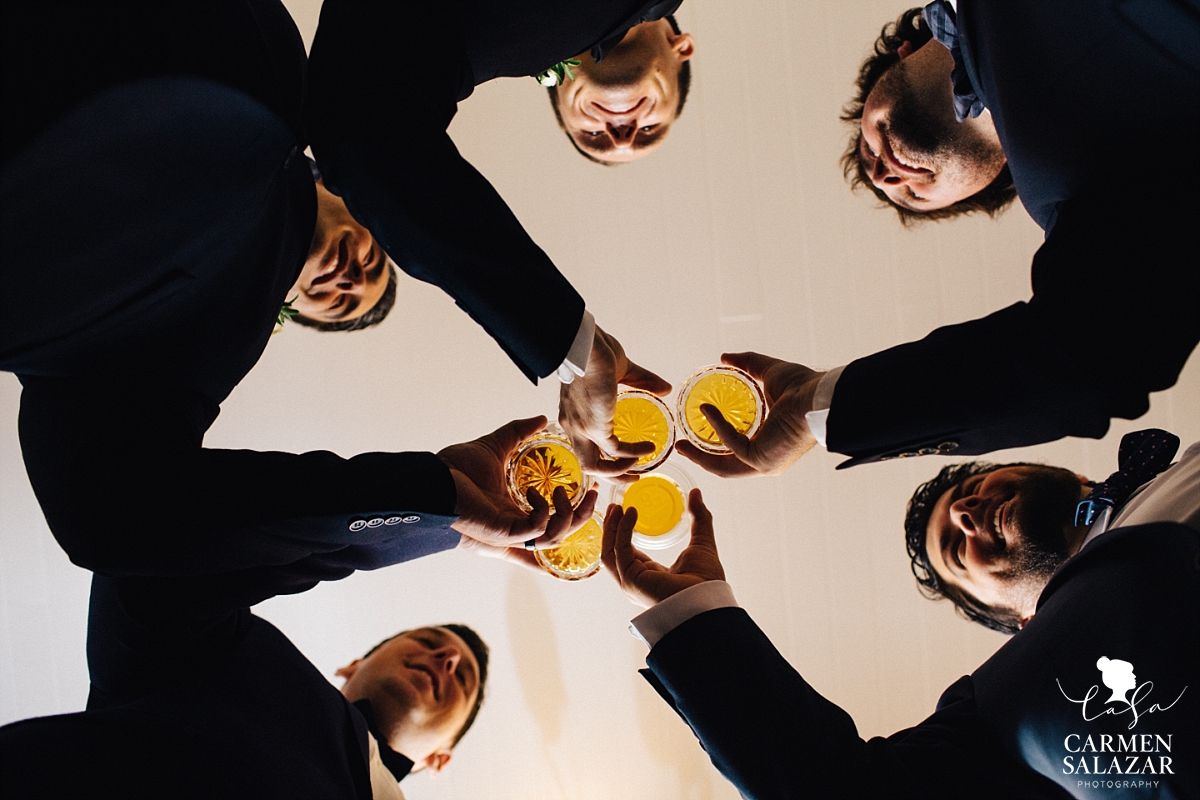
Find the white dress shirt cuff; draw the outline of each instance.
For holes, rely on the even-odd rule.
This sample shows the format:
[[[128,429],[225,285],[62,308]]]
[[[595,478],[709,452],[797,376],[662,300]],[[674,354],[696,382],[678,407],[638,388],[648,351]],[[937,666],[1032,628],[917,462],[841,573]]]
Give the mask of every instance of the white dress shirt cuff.
[[[827,420],[836,384],[845,366],[841,366],[826,372],[819,381],[814,397],[812,410],[806,413],[805,418],[811,432],[821,446],[826,446],[827,432]]]
[[[560,381],[564,384],[571,384],[575,378],[584,376],[594,339],[595,331],[595,321],[593,315],[585,309],[581,321],[580,326],[564,361],[558,368],[556,373]]]
[[[683,590],[662,601],[631,620],[630,632],[652,648],[669,632],[692,617],[714,609],[737,606],[731,587],[726,581],[706,581]]]

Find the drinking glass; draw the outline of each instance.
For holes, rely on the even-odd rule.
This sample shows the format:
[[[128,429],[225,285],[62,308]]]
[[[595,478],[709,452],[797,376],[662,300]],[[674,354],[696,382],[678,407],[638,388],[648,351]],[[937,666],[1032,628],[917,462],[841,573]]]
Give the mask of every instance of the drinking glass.
[[[632,475],[652,471],[670,455],[676,436],[674,419],[668,406],[658,397],[642,390],[626,389],[618,393],[614,409],[613,430],[617,439],[626,443],[650,441],[657,448],[651,453],[641,457],[629,471]]]
[[[701,369],[688,378],[680,391],[677,404],[677,416],[688,440],[702,451],[717,454],[727,454],[731,452],[700,411],[701,404],[710,404],[716,407],[735,430],[749,437],[754,435],[761,425],[766,406],[764,394],[759,384],[752,376],[740,369],[725,365],[716,365]]]

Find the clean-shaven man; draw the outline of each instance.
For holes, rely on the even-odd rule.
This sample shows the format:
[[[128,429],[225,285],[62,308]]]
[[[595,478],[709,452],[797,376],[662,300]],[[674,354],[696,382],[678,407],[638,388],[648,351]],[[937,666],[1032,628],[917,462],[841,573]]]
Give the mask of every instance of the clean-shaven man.
[[[1070,471],[1038,466],[965,465],[949,480],[926,484],[910,504],[909,543],[919,532],[923,560],[941,591],[955,597],[965,593],[1020,631],[983,665],[947,688],[930,718],[890,736],[862,740],[848,714],[824,698],[793,669],[735,601],[717,555],[711,517],[696,490],[688,500],[694,519],[691,543],[668,570],[630,544],[635,514],[611,506],[604,531],[603,561],[632,601],[650,609],[633,620],[633,629],[651,647],[643,675],[692,728],[717,768],[748,798],[1115,798],[1191,798],[1200,793],[1200,698],[1200,482],[1200,446],[1193,445],[1177,464],[1151,479],[1168,464],[1178,440],[1149,431],[1122,443],[1121,470],[1094,488]],[[1112,677],[1114,666],[1133,677]]]
[[[0,784],[9,798],[323,798],[402,799],[398,782],[415,769],[442,770],[451,760],[452,750],[478,715],[488,671],[488,647],[470,627],[456,624],[429,626],[399,633],[336,671],[345,682],[340,691],[277,628],[251,612],[249,606],[318,575],[302,564],[182,579],[93,577],[88,629],[88,658],[91,686],[86,711],[20,721],[0,728]]]

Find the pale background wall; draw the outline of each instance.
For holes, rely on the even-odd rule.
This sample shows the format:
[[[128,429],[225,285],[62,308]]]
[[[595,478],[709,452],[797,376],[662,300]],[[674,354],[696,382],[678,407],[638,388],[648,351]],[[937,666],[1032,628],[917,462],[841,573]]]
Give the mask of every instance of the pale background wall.
[[[881,25],[902,11],[904,3],[686,0],[678,19],[698,40],[693,96],[668,145],[646,162],[605,170],[576,157],[554,125],[543,90],[530,79],[494,81],[465,102],[450,132],[466,156],[491,180],[527,228],[582,293],[603,327],[619,335],[632,357],[676,383],[726,350],[755,349],[816,366],[831,366],[1029,297],[1029,261],[1042,235],[1019,207],[999,221],[964,220],[907,232],[864,197],[849,194],[836,163],[847,133],[836,118],[857,67]],[[268,602],[259,608],[328,674],[397,629],[437,621],[467,621],[491,642],[494,656],[489,701],[447,773],[435,780],[415,775],[403,787],[414,800],[454,797],[692,799],[736,798],[681,723],[636,674],[645,649],[625,631],[632,612],[607,575],[570,585],[496,562],[451,552]],[[863,736],[892,733],[927,716],[944,686],[984,661],[1005,639],[958,619],[947,605],[922,600],[909,573],[899,525],[910,491],[946,462],[922,459],[833,472],[838,456],[816,451],[779,478],[724,483],[692,469],[714,512],[726,570],[741,602],[812,685],[851,712]],[[208,446],[290,450],[329,449],[345,455],[371,450],[434,449],[481,434],[511,418],[554,411],[556,385],[530,386],[486,335],[437,290],[403,277],[396,312],[375,332],[326,336],[293,327],[273,340],[259,365],[232,395],[207,440]],[[45,526],[24,474],[16,436],[19,384],[3,373],[0,391],[0,722],[82,709],[87,691],[84,640],[88,575],[68,563]],[[1101,478],[1112,470],[1120,434],[1152,424],[1174,430],[1188,443],[1200,438],[1200,370],[1194,357],[1175,388],[1152,397],[1152,411],[1136,423],[1117,421],[1104,441],[1068,440],[995,457],[1044,460]],[[319,0],[286,0],[307,40],[315,27]],[[981,384],[946,391],[1005,391]]]

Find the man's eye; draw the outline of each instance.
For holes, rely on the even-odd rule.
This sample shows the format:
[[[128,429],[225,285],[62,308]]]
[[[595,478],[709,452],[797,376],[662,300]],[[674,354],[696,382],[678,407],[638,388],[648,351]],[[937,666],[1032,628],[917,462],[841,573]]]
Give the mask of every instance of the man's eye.
[[[643,126],[640,130],[647,133],[651,132],[657,128],[657,125],[648,125],[647,126]]]
[[[602,135],[603,131],[584,131],[585,134],[592,137],[597,137]]]

